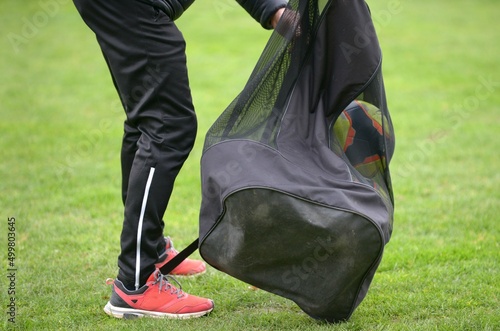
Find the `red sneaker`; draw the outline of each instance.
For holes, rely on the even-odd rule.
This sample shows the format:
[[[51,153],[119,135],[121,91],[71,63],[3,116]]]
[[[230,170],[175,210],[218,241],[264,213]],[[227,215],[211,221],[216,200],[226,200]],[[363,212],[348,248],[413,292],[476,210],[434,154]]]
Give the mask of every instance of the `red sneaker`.
[[[170,272],[171,275],[180,276],[193,276],[202,274],[206,272],[206,266],[203,261],[190,259],[186,259]],[[178,251],[174,248],[173,243],[170,237],[165,237],[166,246],[166,250],[164,254],[158,259],[161,261],[155,264],[156,268],[160,268],[178,254]]]
[[[135,291],[131,291],[126,289],[121,281],[114,279],[111,298],[104,308],[104,311],[109,315],[118,318],[137,318],[141,317],[172,318],[183,319],[199,317],[209,313],[213,310],[214,304],[212,300],[190,295],[182,291],[179,284],[179,288],[174,287],[168,280],[168,276],[164,276],[157,269],[148,279],[145,285]]]

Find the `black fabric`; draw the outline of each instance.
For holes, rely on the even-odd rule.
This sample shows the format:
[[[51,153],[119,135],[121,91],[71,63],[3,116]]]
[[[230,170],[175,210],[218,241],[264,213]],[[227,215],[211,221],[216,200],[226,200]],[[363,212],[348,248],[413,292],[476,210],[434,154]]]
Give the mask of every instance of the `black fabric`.
[[[163,233],[163,218],[173,187],[175,179],[183,163],[191,151],[196,135],[197,123],[188,82],[185,51],[185,42],[180,32],[170,18],[150,5],[134,0],[73,0],[83,19],[95,34],[107,63],[126,115],[121,155],[122,181],[122,195],[124,203],[124,219],[121,237],[121,252],[118,260],[119,270],[118,278],[130,289],[144,284],[155,269],[154,265],[158,258],[158,246],[165,245]],[[137,280],[137,269],[139,269],[139,280]],[[141,247],[137,249],[138,241]]]
[[[171,20],[175,20],[179,18],[189,7],[195,0],[136,0],[142,2],[143,2],[163,11]]]
[[[236,0],[255,20],[261,24],[261,26],[267,29],[271,29],[270,21],[271,17],[276,11],[277,9],[287,6],[287,0]],[[189,7],[195,0],[136,0],[138,1],[146,3],[164,12],[167,16],[173,20],[178,19]]]
[[[261,24],[261,26],[267,29],[271,29],[272,27],[270,23],[272,15],[276,12],[277,9],[285,7],[287,4],[287,0],[236,0],[255,20]]]
[[[392,233],[393,213],[393,197],[389,169],[389,165],[394,149],[394,132],[387,107],[381,71],[381,52],[366,3],[360,0],[341,1],[292,0],[268,43],[244,89],[217,120],[206,135],[201,165],[203,199],[200,216],[200,254],[210,265],[237,278],[263,289],[290,299],[312,317],[332,322],[347,320],[364,298]]]

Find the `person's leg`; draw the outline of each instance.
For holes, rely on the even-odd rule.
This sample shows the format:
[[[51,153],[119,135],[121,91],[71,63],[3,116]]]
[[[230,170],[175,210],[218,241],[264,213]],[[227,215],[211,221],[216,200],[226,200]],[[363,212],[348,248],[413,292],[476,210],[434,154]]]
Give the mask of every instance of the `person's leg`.
[[[111,298],[103,309],[109,315],[120,318],[148,316],[172,318],[184,318],[199,317],[213,310],[214,305],[211,300],[187,294],[168,282],[168,278],[155,269],[155,264],[158,260],[160,247],[165,246],[162,218],[172,191],[175,178],[193,146],[196,132],[196,119],[191,100],[187,74],[184,39],[174,24],[163,14],[136,0],[73,0],[86,24],[95,32],[127,115],[122,146],[123,199],[125,208],[121,242],[121,253],[118,259],[119,273],[113,284]]]
[[[127,195],[129,179],[130,174],[133,162],[138,148],[137,143],[142,133],[136,128],[128,124],[126,119],[124,126],[124,132],[122,140],[122,145],[120,158],[121,160],[122,186],[122,200],[124,206],[125,204]],[[116,90],[119,92],[118,86],[113,76],[113,74],[110,70],[112,80]],[[103,56],[109,69],[110,68],[110,64],[105,54],[103,52]],[[127,105],[122,102],[126,101],[121,99],[123,108],[126,109]]]
[[[158,248],[164,241],[162,219],[173,188],[174,180],[193,145],[196,132],[196,120],[190,94],[186,65],[184,39],[172,21],[167,17],[150,6],[135,0],[75,0],[76,5],[85,21],[95,33],[109,67],[127,115],[122,149],[123,195],[125,207],[123,228],[121,236],[121,253],[119,257],[119,278],[130,290],[142,286],[155,269],[154,265],[158,258]]]

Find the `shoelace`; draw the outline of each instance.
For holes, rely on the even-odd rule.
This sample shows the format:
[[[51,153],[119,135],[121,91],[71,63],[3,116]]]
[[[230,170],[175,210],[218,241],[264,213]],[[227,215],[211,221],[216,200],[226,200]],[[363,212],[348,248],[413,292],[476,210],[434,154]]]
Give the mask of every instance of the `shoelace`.
[[[166,291],[170,291],[171,294],[173,294],[177,295],[177,298],[181,298],[183,296],[184,292],[182,291],[182,287],[175,277],[168,275],[164,275],[159,272],[158,272],[156,276],[155,282],[152,284],[155,284],[159,283],[159,292],[161,292],[163,288]],[[179,286],[173,286],[170,280],[171,280],[177,284]]]

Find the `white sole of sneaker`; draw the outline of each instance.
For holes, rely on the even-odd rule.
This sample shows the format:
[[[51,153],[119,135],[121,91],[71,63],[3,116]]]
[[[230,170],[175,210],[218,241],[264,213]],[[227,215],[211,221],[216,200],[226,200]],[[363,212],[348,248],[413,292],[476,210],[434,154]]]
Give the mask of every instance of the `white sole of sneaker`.
[[[132,319],[145,317],[156,318],[181,319],[197,318],[205,315],[209,313],[213,310],[213,307],[208,310],[199,312],[184,314],[174,314],[158,312],[142,310],[130,308],[126,308],[116,307],[112,305],[108,302],[103,309],[106,314],[115,318]]]

